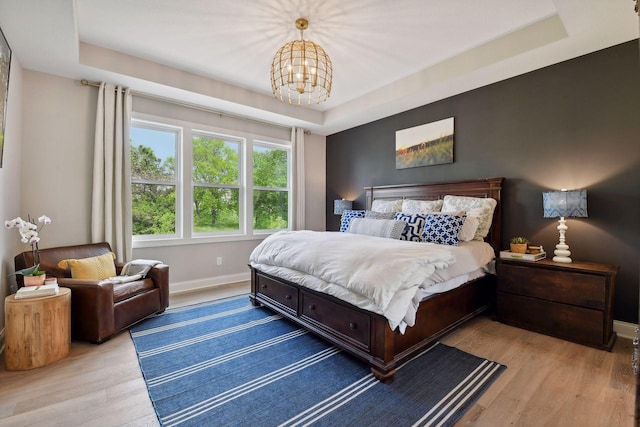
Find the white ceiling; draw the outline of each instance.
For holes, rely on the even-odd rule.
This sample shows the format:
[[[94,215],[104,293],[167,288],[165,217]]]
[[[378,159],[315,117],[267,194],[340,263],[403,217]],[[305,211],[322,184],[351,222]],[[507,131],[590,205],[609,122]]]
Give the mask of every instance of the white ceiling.
[[[0,26],[22,67],[78,80],[105,81],[127,85],[137,92],[147,93],[282,124],[299,126],[326,135],[597,50],[638,38],[638,19],[631,0],[271,0],[0,0]],[[270,64],[277,49],[300,35],[293,25],[298,17],[306,17],[311,24],[304,37],[321,45],[332,59],[335,77],[329,101],[311,107],[289,106],[273,98],[269,78]]]

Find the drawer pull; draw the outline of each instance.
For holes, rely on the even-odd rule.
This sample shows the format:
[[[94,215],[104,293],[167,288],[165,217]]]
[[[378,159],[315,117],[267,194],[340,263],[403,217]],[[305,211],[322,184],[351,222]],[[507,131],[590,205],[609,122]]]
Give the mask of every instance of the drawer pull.
[[[286,295],[285,298],[287,300],[291,300],[291,295]]]
[[[265,284],[261,284],[261,288],[264,289],[268,288],[267,287],[267,285]]]
[[[316,308],[314,304],[312,304],[308,306],[309,310],[315,310],[315,308]]]
[[[354,322],[350,322],[349,325],[350,330],[355,330],[357,328],[357,324]]]

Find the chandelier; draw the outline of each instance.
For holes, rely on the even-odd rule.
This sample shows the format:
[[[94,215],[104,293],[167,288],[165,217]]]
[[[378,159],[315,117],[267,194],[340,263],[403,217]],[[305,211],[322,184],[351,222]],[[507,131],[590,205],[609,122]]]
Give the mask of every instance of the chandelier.
[[[332,83],[332,62],[323,48],[311,41],[303,40],[303,31],[308,28],[308,21],[302,17],[295,21],[296,28],[300,31],[300,40],[291,41],[278,50],[274,58],[271,68],[271,83],[274,96],[284,102],[301,105],[306,104],[319,103],[326,100],[330,95]]]

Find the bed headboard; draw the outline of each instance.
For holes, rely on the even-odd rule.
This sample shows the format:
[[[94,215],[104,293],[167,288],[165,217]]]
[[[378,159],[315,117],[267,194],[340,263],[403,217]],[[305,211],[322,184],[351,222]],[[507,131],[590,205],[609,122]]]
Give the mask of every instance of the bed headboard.
[[[497,201],[490,232],[485,240],[493,247],[497,255],[501,249],[502,241],[502,218],[501,191],[504,177],[453,181],[428,184],[417,184],[365,187],[367,209],[371,208],[374,199],[393,200],[403,199],[432,200],[442,199],[446,195],[454,195],[485,198],[490,197]]]

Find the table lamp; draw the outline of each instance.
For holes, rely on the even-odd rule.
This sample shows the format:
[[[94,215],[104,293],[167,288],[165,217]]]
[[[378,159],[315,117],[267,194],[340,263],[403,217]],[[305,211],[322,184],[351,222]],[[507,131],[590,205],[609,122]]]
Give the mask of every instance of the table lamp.
[[[553,262],[571,263],[569,247],[565,240],[565,234],[567,229],[565,217],[578,218],[587,217],[587,197],[586,190],[564,190],[560,191],[543,192],[543,202],[544,218],[560,218],[558,227],[559,233],[559,241],[554,252]]]
[[[338,199],[334,200],[334,214],[337,215],[342,215],[343,212],[352,208],[352,201],[347,200],[343,199]]]

